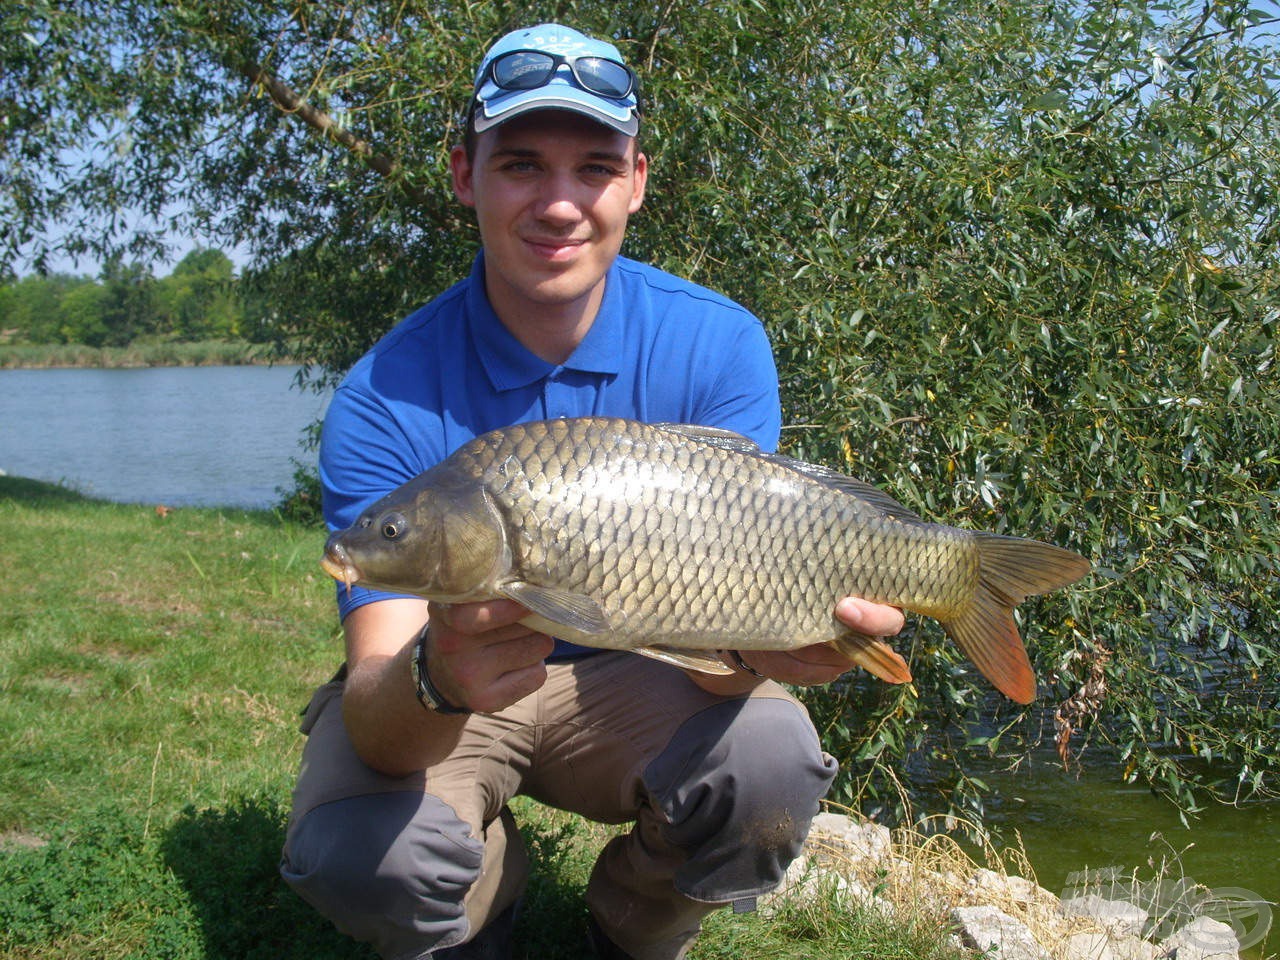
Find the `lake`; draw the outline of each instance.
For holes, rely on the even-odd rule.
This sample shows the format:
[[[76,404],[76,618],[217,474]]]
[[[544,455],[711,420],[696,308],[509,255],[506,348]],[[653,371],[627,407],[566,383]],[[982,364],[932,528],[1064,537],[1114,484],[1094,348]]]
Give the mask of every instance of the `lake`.
[[[1253,803],[1235,807],[1210,802],[1186,827],[1172,804],[1154,795],[1144,783],[1123,784],[1117,765],[1101,753],[1085,757],[1084,771],[1064,772],[1051,745],[1028,756],[1016,771],[975,770],[997,793],[986,805],[987,822],[1008,841],[1020,840],[1040,884],[1058,896],[1070,891],[1089,892],[1107,872],[1139,880],[1143,891],[1164,894],[1166,908],[1176,899],[1176,884],[1181,878],[1201,885],[1226,901],[1267,901],[1253,908],[1237,909],[1216,918],[1236,924],[1249,960],[1275,955],[1274,904],[1280,897],[1280,803]],[[1220,906],[1209,915],[1225,913]],[[1260,940],[1272,928],[1264,946]]]
[[[60,483],[86,494],[111,501],[182,506],[270,507],[281,499],[278,488],[290,488],[296,461],[311,463],[315,455],[303,447],[305,427],[322,417],[328,397],[293,387],[297,366],[237,366],[124,369],[68,369],[0,370],[0,470],[12,475]]]

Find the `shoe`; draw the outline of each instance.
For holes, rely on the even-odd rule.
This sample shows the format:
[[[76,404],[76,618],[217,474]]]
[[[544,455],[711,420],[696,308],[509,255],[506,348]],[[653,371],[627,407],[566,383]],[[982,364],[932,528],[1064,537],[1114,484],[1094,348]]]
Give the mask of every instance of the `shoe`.
[[[446,948],[434,950],[429,956],[434,960],[511,960],[513,933],[522,900],[517,900],[478,932],[470,941]]]
[[[592,957],[598,960],[634,960],[610,940],[599,925],[594,916],[589,914],[587,922],[587,938]]]

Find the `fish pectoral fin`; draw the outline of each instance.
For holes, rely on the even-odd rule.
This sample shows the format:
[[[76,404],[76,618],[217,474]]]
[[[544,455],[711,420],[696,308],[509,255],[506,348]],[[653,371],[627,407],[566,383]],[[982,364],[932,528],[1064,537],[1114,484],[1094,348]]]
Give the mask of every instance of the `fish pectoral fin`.
[[[852,631],[849,631],[834,640],[834,644],[842,653],[863,668],[885,682],[898,684],[911,682],[912,677],[906,661],[883,640]]]
[[[597,635],[609,632],[611,628],[607,615],[597,602],[589,596],[537,585],[521,581],[515,581],[504,585],[500,589],[501,593],[548,620],[588,635]]]
[[[735,671],[724,663],[717,655],[709,651],[680,649],[657,646],[636,648],[633,652],[682,668],[705,674],[718,675],[732,675]]]

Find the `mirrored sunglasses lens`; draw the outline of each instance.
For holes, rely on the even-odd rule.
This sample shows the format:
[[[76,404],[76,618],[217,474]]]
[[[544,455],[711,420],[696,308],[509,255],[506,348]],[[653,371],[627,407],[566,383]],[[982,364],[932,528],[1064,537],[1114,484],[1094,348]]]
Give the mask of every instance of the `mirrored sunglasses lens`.
[[[493,77],[499,87],[510,90],[520,90],[531,89],[547,84],[556,67],[555,59],[547,55],[535,52],[515,52],[496,59],[493,64]]]
[[[593,92],[614,98],[623,98],[630,92],[631,78],[625,67],[613,61],[596,57],[583,57],[576,60],[574,65],[579,82],[585,87]]]

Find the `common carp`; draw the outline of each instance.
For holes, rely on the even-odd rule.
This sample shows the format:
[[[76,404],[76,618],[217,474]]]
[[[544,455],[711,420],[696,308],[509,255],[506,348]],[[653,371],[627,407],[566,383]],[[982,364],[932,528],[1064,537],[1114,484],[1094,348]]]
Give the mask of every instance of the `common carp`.
[[[1024,704],[1035,697],[1035,678],[1011,611],[1023,598],[1065,586],[1090,571],[1087,559],[1048,543],[928,523],[876,487],[818,465],[764,452],[746,437],[716,428],[581,417],[519,424],[481,435],[369,507],[352,526],[329,537],[322,566],[336,580],[451,602],[509,597],[532,611],[522,624],[591,647],[631,650],[709,673],[731,673],[716,650],[793,649],[829,640],[860,665],[889,682],[909,682],[908,664],[885,643],[850,631],[833,616],[837,599],[850,594],[936,618],[983,674],[1007,697]]]

